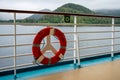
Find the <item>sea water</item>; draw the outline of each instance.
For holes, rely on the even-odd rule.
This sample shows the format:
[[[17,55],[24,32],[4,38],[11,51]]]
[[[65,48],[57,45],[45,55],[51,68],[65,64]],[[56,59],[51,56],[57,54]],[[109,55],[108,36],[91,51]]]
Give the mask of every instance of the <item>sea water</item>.
[[[112,37],[112,33],[111,32],[101,33],[83,33],[86,32],[108,31],[112,31],[112,27],[108,26],[102,27],[104,26],[79,26],[81,27],[77,27],[77,31],[82,33],[78,33],[79,39],[84,41],[79,41],[79,48],[85,48],[83,49],[80,49],[80,54],[81,56],[90,55],[98,53],[110,52],[111,50],[111,46],[96,48],[85,49],[87,47],[95,46],[110,45],[111,45],[111,43],[112,39],[103,40],[85,41],[83,40],[87,39],[91,39],[110,38]],[[31,54],[31,55],[27,56],[23,56],[15,58],[17,59],[17,65],[29,63],[31,63],[34,59],[32,55],[32,50],[32,45],[28,45],[26,46],[18,46],[16,47],[17,55],[24,54]],[[27,34],[32,33],[36,34],[42,29],[46,27],[47,26],[29,26],[17,25],[16,28],[16,33],[19,34]],[[17,35],[16,38],[17,39],[16,41],[17,45],[22,44],[32,44],[32,43],[34,39],[35,35]],[[14,36],[0,36],[0,46],[9,45],[14,45]],[[14,25],[0,25],[0,34],[14,34]],[[0,48],[0,56],[10,56],[14,56],[14,46],[12,47]],[[0,59],[0,68],[3,67],[12,66],[14,65],[14,61],[13,57],[12,58],[8,58]],[[74,50],[68,50],[74,48],[74,42],[67,42],[67,50],[65,55],[64,58],[71,57],[73,57]],[[54,26],[54,27],[59,29],[63,32],[72,32],[74,31],[74,27],[70,26]],[[74,40],[74,34],[65,34],[67,41],[71,41]],[[54,43],[53,47],[54,46],[57,49],[59,49],[59,43]],[[120,44],[120,39],[115,39],[115,44]],[[52,42],[57,41],[58,41],[56,37],[52,36]],[[118,46],[115,46],[115,51],[119,50],[120,45],[116,45]],[[116,32],[115,35],[115,37],[120,37],[120,36],[119,32]],[[120,27],[116,26],[115,29],[116,31],[120,31]],[[41,45],[41,48],[45,46],[46,45]],[[48,55],[50,55],[49,53]]]

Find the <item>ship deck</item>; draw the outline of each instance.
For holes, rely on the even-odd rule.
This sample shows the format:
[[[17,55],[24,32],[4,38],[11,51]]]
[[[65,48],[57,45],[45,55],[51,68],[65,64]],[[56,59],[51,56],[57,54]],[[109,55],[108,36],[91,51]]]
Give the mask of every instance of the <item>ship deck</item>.
[[[120,80],[120,75],[119,77],[120,72],[120,68],[119,70],[120,64],[120,60],[115,61],[106,63],[93,66],[82,68],[74,70],[63,72],[57,73],[45,76],[33,78],[29,80]]]

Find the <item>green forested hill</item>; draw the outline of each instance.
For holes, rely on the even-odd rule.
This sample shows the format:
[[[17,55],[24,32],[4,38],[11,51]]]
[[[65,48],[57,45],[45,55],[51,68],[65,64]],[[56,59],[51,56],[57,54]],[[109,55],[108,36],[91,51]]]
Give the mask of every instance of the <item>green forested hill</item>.
[[[95,14],[95,12],[91,11],[91,10],[80,5],[74,4],[73,3],[64,4],[63,6],[59,7],[55,10],[53,12],[77,13],[80,14],[80,13],[84,13],[84,14]],[[63,23],[64,22],[64,16],[56,15],[53,16],[53,15],[45,15],[45,16],[43,16],[41,19],[38,20],[38,22],[47,22],[47,23],[61,23],[62,22]],[[81,20],[80,22],[82,22],[83,19],[86,19],[86,18],[83,18],[81,17],[81,19],[78,19],[78,22],[79,22],[79,20]],[[71,20],[70,21],[71,23],[73,23],[73,16],[71,16]],[[82,19],[82,20],[81,19]]]
[[[60,12],[73,13],[84,14],[82,13],[87,14],[97,14],[95,12],[83,6],[77,4],[69,3],[64,5],[60,7],[59,7],[55,10],[52,12]],[[103,19],[99,18],[84,17],[77,17],[77,23],[88,24],[99,24],[97,23],[101,24],[105,23],[106,24],[112,22],[110,21],[112,20],[108,19],[103,18],[105,19],[101,18]],[[43,16],[40,20],[39,18],[38,22],[55,23],[64,23],[64,16],[56,15],[52,16],[54,15],[47,15]],[[71,23],[73,23],[73,16],[71,16],[70,24]]]
[[[88,14],[92,14],[96,13],[87,8],[83,6],[77,4],[69,3],[67,4],[62,5],[64,6],[59,7],[55,10],[53,11],[56,12],[61,12],[74,13],[79,13],[77,14],[82,13]]]
[[[86,14],[97,14],[97,13],[83,6],[76,4],[72,3],[69,3],[65,4],[59,7],[52,12],[60,12],[71,13]],[[64,23],[64,16],[60,15],[45,15],[41,17],[36,20],[32,19],[33,18],[28,19],[24,19],[25,22],[29,22],[44,23]],[[78,18],[77,16],[77,23],[86,24],[107,24],[111,23],[111,19],[107,18],[97,18],[93,17],[95,18],[91,17],[83,17],[79,16]],[[73,23],[73,16],[71,16],[70,19],[70,23]],[[117,20],[116,23],[119,23],[119,20]]]

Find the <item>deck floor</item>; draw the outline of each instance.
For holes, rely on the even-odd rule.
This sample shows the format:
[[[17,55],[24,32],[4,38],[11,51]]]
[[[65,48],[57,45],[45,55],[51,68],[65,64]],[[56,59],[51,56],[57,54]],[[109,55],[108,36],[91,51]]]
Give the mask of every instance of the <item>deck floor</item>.
[[[46,76],[42,76],[34,78],[29,79],[32,80],[120,80],[120,60],[115,61],[102,64],[99,64],[94,66],[86,67],[74,70],[63,72],[52,74]]]

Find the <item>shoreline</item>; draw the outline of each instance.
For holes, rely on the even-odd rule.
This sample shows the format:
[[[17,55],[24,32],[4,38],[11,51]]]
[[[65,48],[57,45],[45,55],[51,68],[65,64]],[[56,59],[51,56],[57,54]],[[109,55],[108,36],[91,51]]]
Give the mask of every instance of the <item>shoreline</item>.
[[[64,26],[62,27],[67,26],[65,27],[69,26],[70,27],[74,27],[74,24],[72,23],[16,23],[16,25],[30,26],[62,26],[60,27]],[[77,24],[78,27],[87,27],[85,26],[90,27],[88,26],[92,27],[90,26],[95,27],[111,27],[113,25],[111,24]],[[0,23],[0,25],[14,25],[14,23]],[[113,26],[119,27],[120,25],[120,24],[116,24]]]

